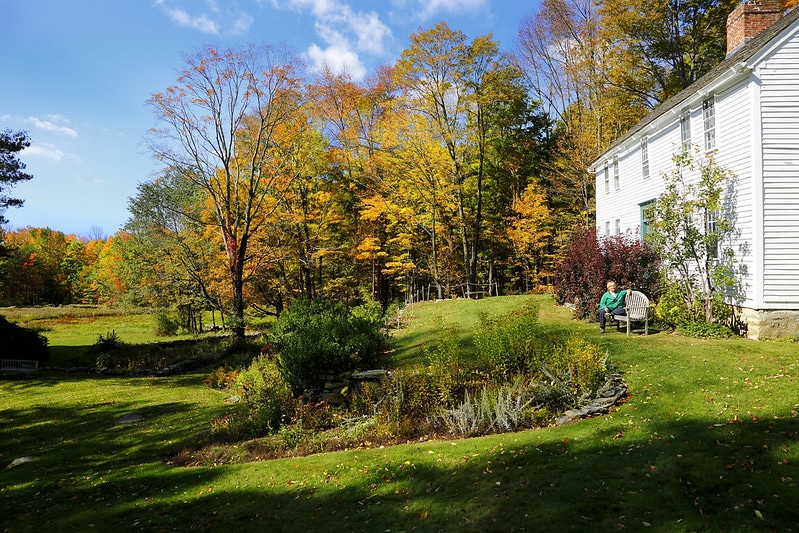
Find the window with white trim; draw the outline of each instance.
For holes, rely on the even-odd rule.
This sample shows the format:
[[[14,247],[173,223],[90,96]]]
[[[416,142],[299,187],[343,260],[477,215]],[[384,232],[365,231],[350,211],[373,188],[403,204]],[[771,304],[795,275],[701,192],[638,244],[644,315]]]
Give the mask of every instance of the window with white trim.
[[[691,150],[691,136],[690,115],[687,113],[680,117],[681,148],[682,154],[690,154]]]
[[[704,137],[704,147],[706,151],[714,150],[716,146],[715,129],[715,111],[714,98],[711,97],[703,102],[703,115]]]
[[[621,226],[620,219],[616,219],[615,222],[615,235],[617,236],[621,234]]]
[[[618,156],[614,156],[613,161],[613,175],[614,189],[619,191],[620,187],[619,164]]]
[[[718,213],[715,211],[708,211],[706,216],[705,225],[705,235],[710,236],[717,233],[718,229]],[[708,248],[707,250],[709,259],[717,259],[719,256],[719,245],[718,241],[713,242],[708,238]]]
[[[642,139],[640,147],[641,155],[641,168],[643,180],[649,178],[649,170],[648,147],[648,140],[646,137]]]
[[[604,176],[605,194],[610,193],[610,185],[609,170],[608,163],[606,160],[604,167]]]
[[[610,221],[606,221],[605,226],[605,235],[606,237],[610,237],[610,225],[611,225]]]

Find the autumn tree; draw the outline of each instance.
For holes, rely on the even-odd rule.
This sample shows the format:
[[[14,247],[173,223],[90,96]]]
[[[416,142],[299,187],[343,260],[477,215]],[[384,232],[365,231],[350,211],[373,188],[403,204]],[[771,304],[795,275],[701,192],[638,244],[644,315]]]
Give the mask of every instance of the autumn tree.
[[[244,49],[221,51],[208,47],[186,59],[186,66],[172,87],[148,99],[161,126],[152,132],[150,147],[154,154],[186,179],[204,190],[210,200],[213,223],[223,241],[231,285],[235,335],[240,338],[244,336],[245,268],[253,260],[249,248],[250,240],[262,230],[269,214],[277,208],[279,199],[287,189],[283,146],[291,145],[291,139],[276,133],[298,112],[304,98],[297,61],[289,54],[267,47],[250,46]]]
[[[538,275],[532,278],[518,276],[518,250],[511,227],[524,216],[517,208],[527,189],[533,187],[541,191],[545,207],[549,210],[548,200],[543,193],[543,185],[555,146],[550,117],[543,111],[540,102],[530,99],[524,86],[519,86],[520,93],[517,98],[496,100],[487,107],[490,118],[491,130],[487,146],[485,211],[486,215],[486,245],[484,253],[488,262],[489,282],[511,280],[518,284],[515,290],[529,290],[531,281],[535,283],[547,283],[547,271],[552,272],[552,236],[554,228],[550,220],[541,230],[547,233],[546,244],[541,248],[539,257],[536,261]]]
[[[599,39],[599,21],[592,2],[581,0],[544,0],[537,14],[523,20],[520,27],[517,56],[526,74],[533,96],[542,102],[545,110],[556,122],[556,136],[559,156],[553,160],[544,186],[546,195],[562,221],[557,224],[566,227],[588,227],[593,211],[593,178],[587,175],[586,169],[599,153],[602,145],[603,114],[600,95],[603,87],[600,58],[603,54]]]
[[[687,87],[726,57],[726,19],[741,0],[647,0],[643,2],[627,0],[603,0],[599,5],[599,14],[602,20],[603,35],[608,47],[613,65],[609,75],[610,82],[631,94],[631,98],[642,98],[652,106],[657,104]]]
[[[153,181],[139,184],[136,196],[129,200],[128,207],[131,216],[124,229],[131,234],[133,247],[137,249],[142,270],[141,297],[150,304],[159,306],[174,305],[180,310],[187,326],[197,324],[195,317],[204,310],[216,310],[223,311],[221,297],[213,289],[215,279],[210,267],[221,260],[219,239],[207,234],[209,213],[206,207],[207,201],[203,190],[194,183],[184,179],[180,173],[168,171]]]
[[[286,300],[301,298],[312,300],[322,295],[340,297],[338,283],[342,252],[340,245],[348,240],[339,230],[343,216],[337,192],[340,182],[339,173],[331,168],[327,140],[305,113],[296,115],[294,122],[285,126],[292,132],[293,141],[283,149],[287,187],[269,221],[270,231],[258,237],[257,246],[265,251],[253,280],[260,297],[280,311]],[[271,287],[273,295],[266,294],[264,287]]]
[[[610,47],[603,33],[603,21],[594,2],[587,0],[543,0],[538,13],[523,20],[520,28],[517,56],[524,69],[534,97],[542,102],[545,109],[555,121],[556,154],[542,184],[554,214],[561,247],[567,245],[574,231],[592,226],[594,209],[594,177],[586,171],[600,153],[648,112],[648,102],[645,94],[633,94],[623,89],[613,78],[620,70],[610,54]]]
[[[57,305],[70,303],[70,293],[65,274],[62,269],[68,243],[75,238],[47,228],[33,228],[29,227],[6,234],[5,242],[8,252],[5,269],[8,282],[4,284],[4,300],[11,305]]]
[[[520,196],[513,203],[513,214],[507,229],[508,238],[514,247],[513,261],[521,272],[520,286],[526,290],[531,289],[534,284],[538,284],[553,271],[551,247],[552,237],[552,216],[548,207],[545,195],[541,192],[539,186],[534,182],[529,184]]]
[[[19,207],[23,205],[23,200],[8,196],[9,189],[18,182],[31,180],[33,176],[24,172],[26,165],[20,161],[18,153],[30,146],[30,140],[26,131],[12,131],[7,129],[0,132],[0,225],[8,221],[3,215],[4,211],[9,207]]]
[[[394,141],[396,145],[391,152],[387,167],[392,180],[386,191],[385,215],[389,221],[395,248],[391,263],[392,271],[396,273],[412,273],[431,281],[435,286],[438,299],[442,298],[450,280],[458,280],[464,259],[457,252],[457,225],[459,189],[450,178],[451,161],[444,145],[438,141],[437,128],[422,114],[402,113],[403,122],[397,121]],[[372,201],[373,208],[379,203]]]
[[[319,122],[328,142],[326,154],[330,168],[335,169],[336,201],[342,211],[336,226],[339,233],[340,245],[348,250],[348,258],[355,262],[340,262],[337,286],[365,285],[373,299],[380,302],[385,310],[392,295],[391,277],[401,270],[387,264],[397,257],[389,240],[391,233],[385,213],[376,208],[383,206],[394,177],[387,168],[395,143],[396,121],[402,113],[392,77],[393,69],[383,66],[360,84],[353,81],[349,75],[324,69],[309,88],[314,119]],[[357,282],[355,277],[371,277],[368,282]]]
[[[105,305],[127,305],[140,306],[146,303],[141,291],[143,287],[143,272],[142,263],[143,259],[134,245],[130,234],[125,231],[120,231],[104,241],[92,241],[91,254],[96,254],[96,258],[89,272],[90,287],[96,302]]]
[[[426,116],[435,127],[437,136],[449,157],[449,178],[457,188],[457,202],[459,229],[466,283],[473,286],[478,280],[478,263],[482,247],[487,146],[491,130],[489,106],[496,101],[515,97],[519,73],[509,58],[499,53],[498,45],[489,35],[478,37],[469,43],[462,32],[451,29],[442,21],[431,29],[411,34],[409,47],[403,51],[396,65],[396,79],[405,89],[413,110]]]

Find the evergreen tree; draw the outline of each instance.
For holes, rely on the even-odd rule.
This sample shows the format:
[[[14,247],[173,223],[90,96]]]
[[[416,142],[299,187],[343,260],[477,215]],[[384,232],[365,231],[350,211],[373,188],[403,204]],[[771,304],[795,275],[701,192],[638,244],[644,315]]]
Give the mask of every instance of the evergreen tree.
[[[21,207],[24,200],[13,198],[7,195],[8,190],[17,182],[30,180],[33,176],[24,172],[26,165],[18,159],[18,152],[30,146],[30,140],[26,131],[17,131],[5,130],[0,132],[0,225],[8,222],[2,214],[7,207]]]

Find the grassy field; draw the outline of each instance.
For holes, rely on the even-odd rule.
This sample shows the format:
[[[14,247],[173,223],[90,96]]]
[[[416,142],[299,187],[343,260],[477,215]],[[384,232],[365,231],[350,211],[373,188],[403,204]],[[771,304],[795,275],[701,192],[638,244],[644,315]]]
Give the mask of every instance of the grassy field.
[[[101,335],[106,336],[112,332],[124,343],[142,345],[187,340],[197,338],[192,334],[184,333],[173,336],[157,336],[156,331],[156,322],[155,315],[151,310],[138,308],[128,309],[121,309],[90,306],[69,306],[61,307],[0,308],[0,315],[4,315],[8,320],[22,326],[38,330],[48,338],[50,354],[48,365],[58,367],[85,366],[94,366],[97,354],[92,354],[90,349],[98,340]],[[211,313],[206,313],[204,320],[207,325],[213,324]],[[216,320],[217,325],[220,320],[217,313]]]
[[[537,297],[542,303],[541,322],[553,328],[575,330],[605,348],[631,388],[628,400],[608,415],[563,426],[463,440],[418,442],[382,449],[363,444],[362,449],[292,459],[200,467],[171,467],[163,458],[186,445],[224,410],[224,394],[202,386],[202,374],[165,378],[95,378],[42,373],[28,379],[0,380],[0,468],[23,456],[31,461],[0,472],[0,529],[7,531],[75,530],[344,531],[552,531],[575,530],[694,531],[799,531],[799,344],[769,343],[738,339],[705,341],[662,333],[628,336],[612,331],[600,336],[595,325],[571,322],[568,311],[554,306],[547,297]],[[415,307],[411,325],[395,336],[395,359],[403,364],[420,363],[419,347],[453,323],[463,323],[459,334],[466,340],[476,313],[522,306],[528,297],[509,297],[471,302],[443,302]],[[116,425],[121,416],[139,413],[144,419],[136,424]]]

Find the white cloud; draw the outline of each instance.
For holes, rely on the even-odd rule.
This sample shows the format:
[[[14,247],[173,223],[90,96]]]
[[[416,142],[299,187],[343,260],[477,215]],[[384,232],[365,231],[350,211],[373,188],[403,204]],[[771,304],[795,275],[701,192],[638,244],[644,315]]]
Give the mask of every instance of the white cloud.
[[[76,130],[67,126],[58,125],[54,122],[66,122],[65,118],[59,115],[48,115],[49,120],[42,120],[36,117],[27,117],[26,122],[37,128],[47,131],[57,132],[74,138],[78,135]]]
[[[182,9],[168,8],[164,8],[172,20],[180,26],[197,30],[201,32],[217,35],[220,33],[217,24],[206,15],[202,14],[197,16],[192,16]]]
[[[295,10],[309,10],[316,20],[315,25],[317,36],[323,41],[323,45],[313,43],[306,52],[313,68],[318,71],[324,64],[336,71],[346,71],[355,79],[361,79],[367,73],[359,54],[363,53],[378,57],[384,55],[386,50],[385,42],[391,37],[391,31],[376,12],[354,11],[350,5],[341,0],[287,0],[286,5]]]
[[[375,55],[380,55],[384,54],[385,50],[384,46],[385,40],[391,36],[391,30],[381,21],[376,13],[369,13],[357,17],[351,20],[351,25],[358,38],[358,49],[368,52]]]
[[[314,67],[317,71],[321,69],[325,66],[336,72],[349,74],[354,80],[362,79],[366,74],[366,69],[358,57],[358,55],[346,47],[332,46],[322,49],[316,45],[311,45],[307,52],[308,57],[313,63]]]
[[[60,162],[64,160],[79,160],[76,156],[64,152],[51,144],[45,143],[37,145],[32,145],[26,148],[22,151],[25,157],[29,156],[42,158],[57,162]]]
[[[254,21],[253,17],[239,8],[237,1],[227,2],[224,10],[216,0],[206,0],[205,4],[208,11],[197,13],[199,2],[186,2],[187,8],[177,7],[173,4],[180,3],[180,0],[156,0],[154,4],[164,11],[171,20],[177,25],[209,34],[220,35],[224,33],[238,35],[246,33]]]
[[[488,0],[418,0],[418,4],[420,9],[421,18],[424,20],[437,16],[439,12],[456,12],[475,11],[479,9],[488,7]]]

